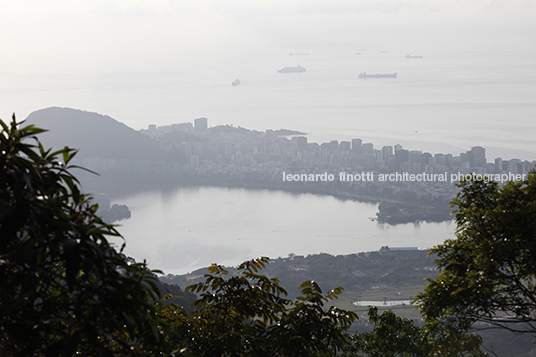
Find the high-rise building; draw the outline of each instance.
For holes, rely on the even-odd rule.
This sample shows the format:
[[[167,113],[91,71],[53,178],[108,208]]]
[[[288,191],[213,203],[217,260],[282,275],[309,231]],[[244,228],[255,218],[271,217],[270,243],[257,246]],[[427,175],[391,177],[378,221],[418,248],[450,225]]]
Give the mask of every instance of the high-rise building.
[[[194,127],[196,132],[204,131],[208,129],[208,119],[204,117],[193,120],[195,121],[194,122]]]
[[[374,148],[373,147],[373,143],[365,143],[363,144],[362,145],[362,153],[365,154],[369,154],[373,153]]]
[[[396,170],[400,170],[402,166],[402,163],[408,162],[409,160],[409,151],[404,149],[399,149],[401,150],[395,151],[395,156],[394,167]]]
[[[513,158],[515,159],[510,159],[508,162],[508,169],[507,171],[513,174],[523,174],[523,170],[522,166],[521,161],[520,159],[517,159]]]
[[[362,151],[362,140],[358,138],[354,138],[356,139],[352,139],[351,143],[352,147],[352,151],[356,152],[357,153],[361,153]]]
[[[431,153],[426,152],[421,155],[421,163],[424,165],[433,165],[433,157]]]
[[[503,169],[503,162],[502,158],[499,157],[495,159],[494,164],[494,172],[497,173],[501,173]]]
[[[386,162],[393,156],[393,147],[391,146],[384,146],[382,149],[382,159],[385,163]]]
[[[339,150],[342,151],[350,151],[351,149],[351,143],[348,141],[341,141],[339,145]]]
[[[447,163],[445,155],[440,153],[436,153],[434,156],[434,161],[436,165],[446,165]]]
[[[485,149],[481,147],[477,146],[478,147],[473,147],[470,152],[469,150],[467,153],[467,157],[471,167],[482,167],[486,165]]]
[[[293,138],[292,136],[292,141],[296,143],[296,145],[300,148],[306,148],[307,146],[307,137],[303,136],[294,136]]]
[[[330,147],[330,150],[333,152],[337,152],[339,149],[339,142],[336,140],[334,140],[329,143]]]
[[[420,162],[421,160],[422,155],[422,151],[418,150],[413,150],[409,152],[409,160],[413,162]]]

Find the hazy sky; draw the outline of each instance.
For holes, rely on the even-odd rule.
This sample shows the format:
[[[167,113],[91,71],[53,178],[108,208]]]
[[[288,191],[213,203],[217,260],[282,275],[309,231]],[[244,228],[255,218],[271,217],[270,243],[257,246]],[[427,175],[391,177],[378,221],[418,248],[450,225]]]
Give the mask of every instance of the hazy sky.
[[[151,123],[160,125],[189,121],[202,116],[209,117],[209,125],[233,124],[259,130],[289,128],[319,134],[333,126],[336,134],[354,135],[377,146],[397,144],[404,134],[408,149],[459,154],[476,145],[487,146],[488,161],[496,157],[534,159],[534,131],[536,0],[91,0],[0,0],[0,118],[7,121],[15,110],[19,119],[25,118],[33,111],[52,106],[70,107],[108,115],[136,129],[145,128]],[[345,56],[333,56],[333,68],[349,58],[355,59],[352,49],[370,46],[378,57],[384,44],[400,57],[398,86],[379,87],[373,83],[356,110],[356,93],[363,93],[357,78],[358,72],[372,69],[353,67],[341,77],[331,78],[331,66],[324,76],[321,69],[315,73],[311,65],[300,86],[284,85],[294,77],[275,77],[284,84],[274,86],[273,78],[278,67],[300,64],[290,51],[311,52],[310,60],[324,65],[314,53],[346,50]],[[424,54],[423,74],[409,66],[422,63],[404,60],[406,54]],[[258,69],[262,76],[236,69],[248,60],[257,71],[257,63],[268,66]],[[307,78],[329,78],[324,82],[308,86]],[[230,84],[238,75],[244,84],[233,90]],[[376,112],[376,107],[393,103],[392,109]],[[435,63],[437,71],[430,71],[427,64]],[[402,68],[413,74],[403,79]],[[245,75],[258,79],[247,84]],[[423,105],[400,107],[404,102]],[[207,71],[205,63],[218,64]],[[484,54],[478,57],[471,56],[475,51]],[[520,150],[505,153],[504,148]],[[302,88],[311,89],[304,96]]]
[[[258,121],[259,114],[268,115],[276,98],[270,95],[270,87],[259,83],[281,66],[300,64],[289,59],[288,52],[333,53],[333,58],[344,58],[355,48],[365,48],[380,52],[378,46],[389,46],[389,50],[421,54],[436,50],[438,60],[446,53],[471,53],[478,51],[499,61],[493,73],[484,73],[483,80],[496,79],[496,68],[519,69],[521,78],[531,78],[536,30],[536,0],[186,0],[78,0],[74,1],[0,0],[0,118],[8,119],[14,111],[19,118],[25,118],[33,111],[51,106],[70,107],[108,115],[136,129],[145,128],[150,122],[159,125],[188,121],[208,115],[211,125],[233,124],[261,130],[284,124]],[[497,97],[490,98],[479,92],[460,97],[473,87],[456,88],[443,87],[435,101],[473,102],[532,101],[531,91],[492,84],[484,89]],[[218,90],[222,82],[227,88],[232,80],[249,75],[243,69],[252,62],[259,65],[254,69],[264,76],[258,78],[258,93],[245,111],[241,104],[242,97],[230,97],[228,103]],[[296,129],[305,130],[277,113],[272,116]],[[470,75],[486,69],[478,63]],[[449,72],[442,79],[453,80],[458,77]],[[328,90],[321,98],[333,97]],[[519,78],[506,73],[506,78]],[[334,103],[323,99],[329,106]],[[394,98],[396,104],[403,99]],[[287,113],[293,119],[298,116]]]
[[[217,53],[221,54],[248,46],[257,46],[283,44],[291,38],[303,37],[312,38],[353,31],[367,25],[399,26],[404,25],[425,25],[496,24],[497,28],[534,23],[536,19],[536,0],[315,0],[201,0],[183,1],[162,0],[140,1],[132,0],[50,1],[22,0],[12,1],[0,0],[0,42],[2,49],[0,59],[0,72],[18,73],[77,70],[81,68],[87,71],[144,70],[162,69],[179,61],[186,61]]]

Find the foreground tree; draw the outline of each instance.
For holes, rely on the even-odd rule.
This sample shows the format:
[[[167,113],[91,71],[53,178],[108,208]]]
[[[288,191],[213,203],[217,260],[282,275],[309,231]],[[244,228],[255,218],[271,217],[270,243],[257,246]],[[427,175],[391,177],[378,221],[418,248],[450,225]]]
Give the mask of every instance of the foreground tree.
[[[111,225],[106,224],[95,214],[97,206],[91,204],[89,197],[80,193],[76,179],[70,172],[69,164],[75,152],[68,148],[53,152],[44,149],[38,141],[27,142],[43,131],[32,126],[20,127],[14,117],[10,126],[1,121],[0,148],[0,354],[4,356],[66,356],[75,355],[102,356],[130,353],[132,345],[155,345],[159,339],[152,301],[159,298],[153,274],[144,264],[128,264],[123,254],[110,244],[107,237],[121,237]]]
[[[342,293],[342,288],[335,289],[327,294],[323,294],[319,286],[310,280],[301,285],[302,296],[293,301],[284,298],[286,292],[275,278],[271,279],[258,273],[270,259],[260,258],[242,263],[238,268],[239,274],[229,277],[227,272],[223,267],[216,265],[211,266],[204,282],[190,286],[185,290],[201,294],[200,298],[194,303],[195,309],[190,315],[178,306],[160,305],[159,311],[168,323],[166,332],[170,342],[175,348],[175,353],[187,356],[336,356],[347,347],[351,335],[348,330],[357,317],[355,313],[334,307],[325,308],[324,304]]]
[[[430,279],[425,291],[417,296],[422,313],[430,321],[439,320],[446,321],[463,330],[468,330],[480,322],[479,328],[498,327],[521,333],[536,333],[536,175],[533,171],[525,181],[509,182],[503,187],[494,182],[486,183],[479,181],[462,183],[462,190],[453,202],[456,208],[457,238],[447,241],[432,250],[438,257],[437,263],[441,272],[436,279]]]
[[[369,307],[369,322],[374,325],[373,331],[354,336],[351,350],[357,353],[362,352],[371,357],[382,357],[413,356],[418,357],[431,356],[454,357],[468,356],[475,357],[483,357],[488,355],[480,350],[482,339],[477,335],[465,334],[449,325],[436,322],[418,326],[412,320],[398,316],[390,310],[385,311],[379,315],[377,307]]]
[[[481,340],[479,336],[465,334],[448,325],[437,322],[418,327],[412,320],[399,317],[389,310],[380,315],[375,307],[369,308],[369,321],[374,327],[372,332],[358,334],[349,330],[358,317],[355,313],[332,306],[326,309],[325,304],[337,298],[343,291],[340,287],[325,295],[314,281],[306,281],[300,287],[302,294],[294,302],[285,298],[286,292],[275,278],[270,279],[258,272],[269,262],[268,258],[260,258],[240,264],[236,275],[228,277],[228,271],[217,265],[210,266],[204,282],[190,286],[185,290],[200,293],[199,299],[193,303],[195,310],[189,314],[181,306],[158,304],[157,310],[166,322],[163,331],[171,348],[167,351],[176,355],[202,357],[207,356],[256,356],[287,357],[310,356],[314,357],[373,356],[391,357],[400,356],[416,357],[435,356],[458,357],[463,356],[482,357],[487,355],[480,350]]]

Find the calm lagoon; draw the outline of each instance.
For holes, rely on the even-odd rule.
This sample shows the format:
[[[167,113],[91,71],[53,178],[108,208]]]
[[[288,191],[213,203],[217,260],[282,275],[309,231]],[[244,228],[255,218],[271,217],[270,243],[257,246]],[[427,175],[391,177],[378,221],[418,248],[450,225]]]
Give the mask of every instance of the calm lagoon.
[[[377,211],[377,204],[365,203],[338,199],[328,196],[277,191],[214,187],[180,187],[172,190],[155,190],[117,198],[113,203],[126,204],[132,212],[132,218],[120,222],[118,229],[127,242],[125,253],[139,261],[146,259],[152,269],[163,269],[164,273],[183,274],[214,263],[225,265],[236,265],[246,260],[261,256],[267,256],[272,258],[286,257],[290,254],[303,255],[326,253],[340,255],[377,250],[384,246],[429,248],[453,237],[455,223],[433,223],[407,224],[392,226],[372,221]]]

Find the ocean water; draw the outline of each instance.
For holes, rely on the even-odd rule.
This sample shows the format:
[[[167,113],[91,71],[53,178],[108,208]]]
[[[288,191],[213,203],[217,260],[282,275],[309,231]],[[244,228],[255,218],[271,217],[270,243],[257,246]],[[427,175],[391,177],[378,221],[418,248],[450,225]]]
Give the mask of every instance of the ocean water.
[[[76,67],[38,72],[0,71],[1,116],[6,117],[14,110],[24,117],[32,111],[51,106],[70,107],[108,115],[136,129],[146,128],[148,124],[164,125],[181,122],[190,122],[199,117],[208,117],[209,126],[228,124],[259,130],[286,128],[307,132],[310,142],[351,139],[357,137],[379,146],[400,144],[410,150],[458,154],[478,145],[486,148],[488,161],[497,157],[530,160],[536,159],[536,140],[536,49],[533,45],[534,33],[526,28],[456,27],[369,28],[363,33],[331,33],[316,37],[291,37],[284,43],[258,42],[240,47],[229,40],[229,51],[207,49],[197,57],[185,53],[183,58],[157,66],[129,66],[129,59],[125,58],[125,69],[114,67],[98,69]],[[359,72],[376,73],[399,73],[396,79],[358,79]],[[299,64],[308,69],[305,73],[279,74],[277,68]],[[423,55],[423,59],[405,59],[406,54]],[[238,77],[243,84],[234,87],[230,85]],[[290,56],[289,52],[309,54]]]

